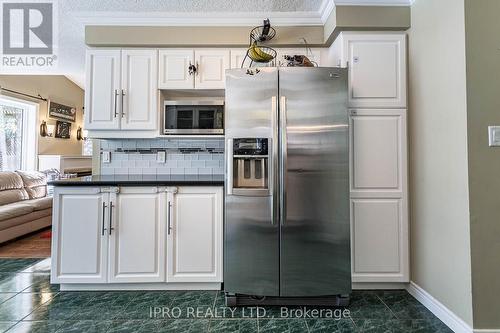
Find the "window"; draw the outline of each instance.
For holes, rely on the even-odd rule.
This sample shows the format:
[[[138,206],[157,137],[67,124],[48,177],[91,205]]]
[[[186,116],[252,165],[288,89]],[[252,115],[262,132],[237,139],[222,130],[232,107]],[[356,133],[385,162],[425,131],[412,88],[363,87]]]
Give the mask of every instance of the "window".
[[[87,156],[92,156],[93,152],[93,143],[92,139],[88,138],[85,138],[83,142],[83,148],[82,155]]]
[[[18,100],[4,96],[0,96],[0,171],[11,171],[20,169],[25,170],[31,170],[35,169],[36,163],[36,133],[37,135],[36,124],[37,108],[35,104]]]

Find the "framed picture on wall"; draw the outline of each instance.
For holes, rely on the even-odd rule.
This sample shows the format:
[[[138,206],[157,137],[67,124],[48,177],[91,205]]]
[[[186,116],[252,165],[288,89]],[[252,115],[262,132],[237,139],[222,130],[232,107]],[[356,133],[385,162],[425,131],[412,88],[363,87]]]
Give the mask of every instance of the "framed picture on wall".
[[[68,122],[75,122],[76,120],[76,108],[49,101],[48,112],[49,119],[50,118],[60,120]]]
[[[61,121],[57,121],[56,124],[55,134],[55,138],[70,139],[71,131],[71,124],[66,122]]]

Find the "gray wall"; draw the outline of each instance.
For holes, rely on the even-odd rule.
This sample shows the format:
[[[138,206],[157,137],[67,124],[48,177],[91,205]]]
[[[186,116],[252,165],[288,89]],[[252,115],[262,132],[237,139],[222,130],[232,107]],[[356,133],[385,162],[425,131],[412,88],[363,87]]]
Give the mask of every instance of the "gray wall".
[[[500,165],[500,148],[488,148],[487,125],[500,125],[500,0],[465,0],[465,18],[467,58],[467,105],[469,170],[472,264],[472,277],[474,328],[493,329],[500,329],[500,265],[499,261],[500,251],[500,179],[499,175]]]
[[[469,201],[467,159],[467,123],[464,12],[464,0],[416,0],[412,7],[411,16],[412,26],[409,33],[409,118],[411,241],[411,279],[472,327],[471,270],[469,232]]]

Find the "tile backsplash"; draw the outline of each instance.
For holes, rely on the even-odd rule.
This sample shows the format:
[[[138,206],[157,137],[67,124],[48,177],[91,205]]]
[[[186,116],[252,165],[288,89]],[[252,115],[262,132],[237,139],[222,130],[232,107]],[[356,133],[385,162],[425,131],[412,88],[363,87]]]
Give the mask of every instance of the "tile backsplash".
[[[104,163],[101,157],[101,174],[106,175],[150,174],[195,175],[222,175],[224,164],[224,138],[210,139],[176,139],[158,138],[156,139],[115,139],[101,140],[101,153],[108,150],[111,154],[111,158],[110,163]],[[161,163],[157,161],[157,151],[166,151],[166,157],[165,163]]]

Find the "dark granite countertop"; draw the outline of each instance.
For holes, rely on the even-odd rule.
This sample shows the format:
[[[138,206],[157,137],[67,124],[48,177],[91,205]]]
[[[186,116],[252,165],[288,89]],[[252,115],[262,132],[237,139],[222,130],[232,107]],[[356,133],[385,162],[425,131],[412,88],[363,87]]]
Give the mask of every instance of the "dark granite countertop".
[[[224,186],[224,175],[94,175],[92,176],[87,176],[49,181],[48,184],[55,186],[158,186],[162,185],[169,186]]]

